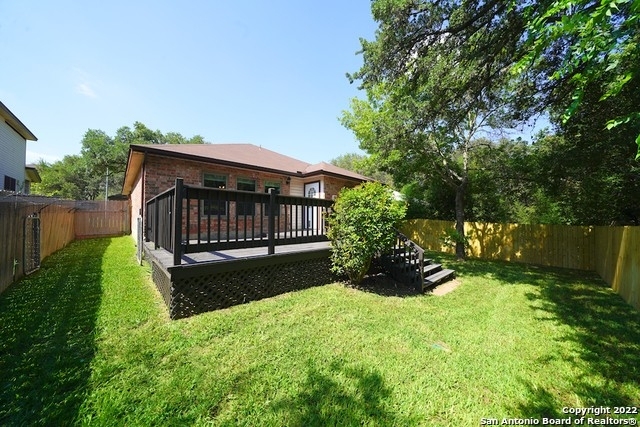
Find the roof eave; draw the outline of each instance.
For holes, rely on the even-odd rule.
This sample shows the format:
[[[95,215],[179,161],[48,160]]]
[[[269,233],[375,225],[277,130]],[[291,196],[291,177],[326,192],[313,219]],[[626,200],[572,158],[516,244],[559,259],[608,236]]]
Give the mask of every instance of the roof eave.
[[[155,148],[153,146],[139,145],[131,145],[131,150],[160,156],[177,158],[227,166],[242,169],[249,169],[257,171],[294,176],[300,176],[297,172],[290,170],[277,169],[264,167],[237,162],[222,160],[209,157],[171,151],[153,149]]]
[[[306,178],[320,175],[329,176],[337,178],[350,180],[353,181],[365,182],[370,181],[375,181],[372,179],[364,176],[358,177],[350,176],[337,173],[323,170],[319,170],[311,172],[302,174],[301,177]]]
[[[131,144],[130,149],[129,158],[126,171],[122,194],[130,194],[141,166],[144,155],[149,154],[165,157],[171,157],[236,168],[241,169],[245,169],[276,174],[281,174],[293,177],[306,178],[323,175],[358,182],[374,181],[367,177],[356,177],[323,170],[317,170],[306,173],[299,173],[298,171],[267,168],[249,164],[217,159],[209,157],[192,154],[157,149],[152,145]]]
[[[133,189],[137,177],[144,161],[145,152],[136,152],[130,147],[129,154],[123,183],[122,194],[125,195],[129,195]]]
[[[6,123],[24,139],[32,141],[37,141],[37,137],[6,107],[1,101],[0,103],[0,114],[4,119]]]
[[[30,182],[36,183],[40,183],[42,181],[40,176],[39,173],[35,167],[30,166],[26,166],[25,169],[25,174],[27,178]]]

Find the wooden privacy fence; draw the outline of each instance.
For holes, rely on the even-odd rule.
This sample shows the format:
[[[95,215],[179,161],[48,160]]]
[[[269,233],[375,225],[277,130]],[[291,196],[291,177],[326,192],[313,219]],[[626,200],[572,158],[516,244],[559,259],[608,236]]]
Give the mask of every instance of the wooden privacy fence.
[[[636,308],[640,309],[640,227],[595,227],[595,270],[615,291]]]
[[[71,207],[63,205],[48,205],[44,203],[17,201],[13,202],[0,199],[0,293],[4,291],[9,285],[30,272],[28,266],[36,261],[38,266],[43,258],[64,247],[74,239],[74,217]],[[34,244],[24,237],[26,222],[29,217],[37,217],[39,221],[39,248],[36,260],[30,259],[33,255],[27,248]]]
[[[75,220],[75,238],[78,239],[129,234],[131,231],[129,202],[127,200],[119,201],[107,201],[109,202],[85,201],[76,203]]]
[[[471,257],[481,259],[511,261],[582,270],[595,271],[618,293],[633,306],[640,309],[640,227],[572,226],[550,225],[501,224],[468,222],[464,225],[468,241],[467,254]],[[422,247],[429,250],[454,254],[456,249],[445,244],[443,238],[449,230],[455,229],[455,223],[450,221],[416,219],[406,221],[402,228],[403,233]]]
[[[0,191],[0,294],[4,291],[9,285],[39,267],[40,261],[78,238],[112,236],[130,233],[129,201],[89,202],[80,202],[33,196],[18,195]]]

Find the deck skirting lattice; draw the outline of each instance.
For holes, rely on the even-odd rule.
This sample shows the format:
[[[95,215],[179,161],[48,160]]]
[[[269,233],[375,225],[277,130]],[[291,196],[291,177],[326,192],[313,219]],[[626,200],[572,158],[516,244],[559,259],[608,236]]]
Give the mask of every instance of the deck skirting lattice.
[[[330,249],[242,258],[222,261],[207,262],[169,267],[164,266],[149,253],[145,254],[152,266],[152,278],[168,307],[171,319],[178,319],[209,311],[217,310],[290,292],[331,283],[336,281],[336,276],[331,272]]]
[[[171,280],[167,271],[163,269],[160,263],[155,260],[150,260],[151,267],[151,271],[152,279],[155,284],[165,303],[169,308],[171,301]]]

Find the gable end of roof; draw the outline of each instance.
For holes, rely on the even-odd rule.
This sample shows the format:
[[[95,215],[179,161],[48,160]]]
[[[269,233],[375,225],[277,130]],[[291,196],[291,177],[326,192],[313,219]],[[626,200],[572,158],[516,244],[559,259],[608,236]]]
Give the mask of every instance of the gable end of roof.
[[[0,116],[4,119],[5,123],[9,126],[24,139],[32,141],[37,141],[37,137],[11,112],[0,100]]]

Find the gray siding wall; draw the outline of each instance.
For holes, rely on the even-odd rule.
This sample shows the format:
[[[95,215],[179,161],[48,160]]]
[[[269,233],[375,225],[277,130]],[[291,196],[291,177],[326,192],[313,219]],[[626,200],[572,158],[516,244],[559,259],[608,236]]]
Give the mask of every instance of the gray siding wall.
[[[0,117],[0,189],[4,188],[4,176],[7,175],[17,180],[16,190],[22,190],[24,185],[25,175],[26,141],[16,132]]]

